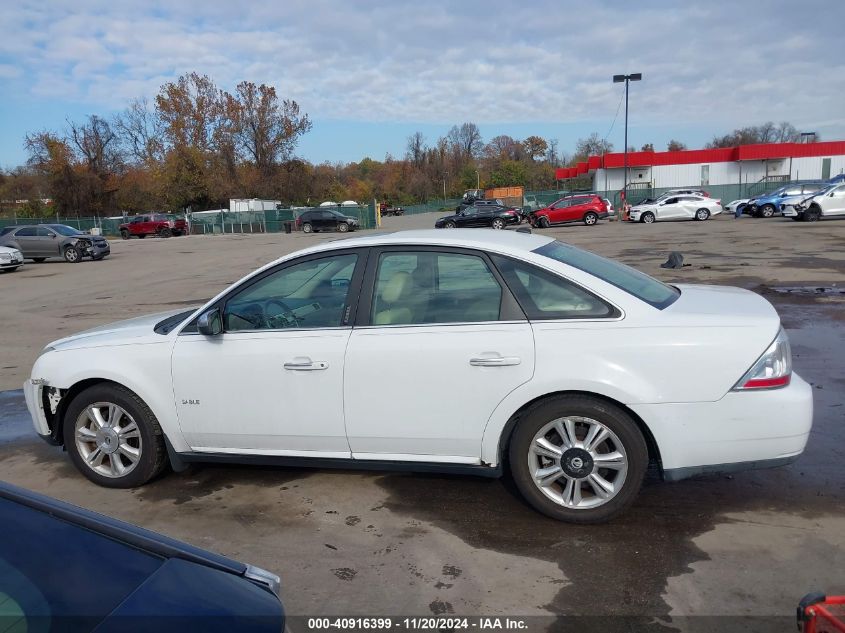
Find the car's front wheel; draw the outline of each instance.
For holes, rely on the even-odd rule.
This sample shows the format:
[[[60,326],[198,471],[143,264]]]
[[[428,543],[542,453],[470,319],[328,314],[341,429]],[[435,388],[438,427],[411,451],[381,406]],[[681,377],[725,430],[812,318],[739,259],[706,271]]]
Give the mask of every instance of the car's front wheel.
[[[77,263],[82,260],[82,255],[81,250],[74,246],[67,246],[63,252],[63,256],[66,262],[71,263]]]
[[[775,208],[772,204],[767,204],[761,207],[759,211],[760,217],[767,218],[771,218],[775,213]]]
[[[813,222],[818,221],[821,217],[821,212],[819,207],[813,206],[806,210],[803,215],[805,221],[809,222]]]
[[[456,228],[456,226],[455,222],[451,221],[447,221],[444,226],[448,229],[452,229]]]
[[[337,228],[338,232],[347,232],[349,231],[349,227],[348,223],[344,222],[338,223]]]
[[[173,233],[172,232],[170,228],[165,227],[160,229],[158,235],[162,238],[167,238],[171,237]]]
[[[646,212],[641,215],[640,221],[644,223],[654,223],[656,218],[652,212]]]
[[[542,228],[549,228],[550,224],[550,222],[547,216],[541,216],[538,221],[539,227]]]
[[[130,238],[130,234],[128,230],[121,230],[120,233],[121,237],[123,240],[127,240]]]
[[[542,401],[530,407],[520,419],[511,439],[508,456],[513,479],[525,499],[539,511],[555,519],[577,523],[594,523],[608,520],[631,505],[639,492],[648,464],[648,451],[642,434],[633,419],[621,409],[600,399],[579,395],[564,395]]]
[[[142,485],[160,473],[166,465],[166,454],[162,431],[156,418],[145,402],[133,392],[121,386],[112,384],[100,384],[88,388],[76,396],[67,408],[64,418],[63,432],[65,445],[75,466],[90,480],[102,486],[117,488],[130,488]]]

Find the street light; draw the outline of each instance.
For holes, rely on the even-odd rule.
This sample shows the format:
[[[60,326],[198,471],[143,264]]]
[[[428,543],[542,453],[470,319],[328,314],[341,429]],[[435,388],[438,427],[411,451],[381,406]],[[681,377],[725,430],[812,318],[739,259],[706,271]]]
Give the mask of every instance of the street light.
[[[477,189],[480,189],[480,177],[479,172],[477,169],[475,172],[477,176]]]
[[[444,203],[444,207],[447,203],[446,192],[446,180],[448,176],[448,173],[444,173],[443,176],[443,189]]]
[[[627,156],[628,150],[628,89],[630,81],[639,81],[643,78],[641,73],[632,73],[634,74],[622,75],[613,75],[613,83],[625,83],[625,112],[624,151],[623,194],[624,202],[627,203],[628,166],[628,160]]]

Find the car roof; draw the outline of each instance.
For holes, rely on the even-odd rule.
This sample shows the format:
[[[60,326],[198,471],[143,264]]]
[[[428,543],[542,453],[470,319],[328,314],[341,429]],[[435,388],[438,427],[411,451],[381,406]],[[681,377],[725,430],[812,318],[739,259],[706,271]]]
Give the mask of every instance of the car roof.
[[[405,245],[464,247],[485,250],[517,252],[534,250],[555,240],[549,236],[508,230],[480,229],[429,229],[427,230],[412,230],[389,233],[382,233],[336,240],[318,245],[300,252],[317,252],[329,249],[381,246]]]

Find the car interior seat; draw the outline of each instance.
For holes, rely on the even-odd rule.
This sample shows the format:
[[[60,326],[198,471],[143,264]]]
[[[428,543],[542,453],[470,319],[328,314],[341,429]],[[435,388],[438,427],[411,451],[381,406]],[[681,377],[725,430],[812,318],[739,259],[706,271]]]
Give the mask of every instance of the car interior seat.
[[[401,271],[395,273],[387,282],[379,297],[377,297],[374,324],[379,325],[405,324],[413,322],[413,313],[407,305],[407,298],[411,294],[413,285],[411,275],[407,272]]]

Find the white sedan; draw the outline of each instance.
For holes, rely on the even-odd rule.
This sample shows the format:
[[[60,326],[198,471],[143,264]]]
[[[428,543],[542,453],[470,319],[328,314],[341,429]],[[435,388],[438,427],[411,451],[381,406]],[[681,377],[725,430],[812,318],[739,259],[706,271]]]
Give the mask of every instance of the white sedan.
[[[698,195],[681,195],[667,198],[650,203],[633,207],[630,212],[629,221],[651,223],[656,221],[673,220],[696,220],[703,221],[722,212],[721,201]]]
[[[10,247],[4,246],[0,246],[0,269],[4,272],[13,272],[23,265],[23,256],[20,250]]]
[[[603,522],[634,502],[650,462],[670,481],[702,473],[779,465],[794,461],[804,449],[812,421],[812,389],[792,371],[789,345],[776,311],[764,298],[747,290],[717,286],[667,285],[628,267],[542,235],[490,230],[394,232],[324,243],[274,261],[229,287],[199,309],[144,317],[105,326],[49,343],[37,360],[24,392],[37,432],[53,444],[64,444],[77,468],[92,481],[108,487],[139,487],[170,466],[179,471],[189,462],[213,461],[447,471],[499,477],[506,465],[524,497],[541,512],[563,521]]]

